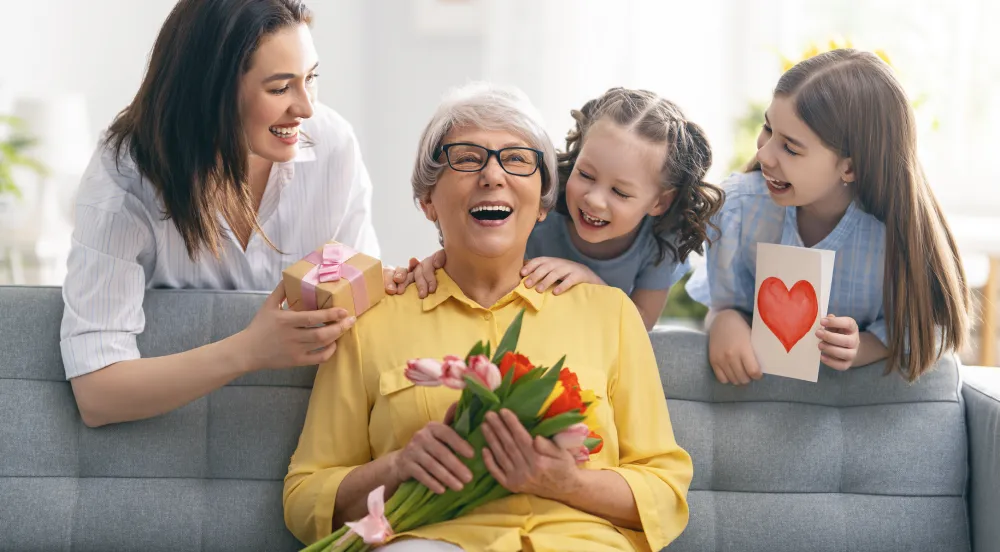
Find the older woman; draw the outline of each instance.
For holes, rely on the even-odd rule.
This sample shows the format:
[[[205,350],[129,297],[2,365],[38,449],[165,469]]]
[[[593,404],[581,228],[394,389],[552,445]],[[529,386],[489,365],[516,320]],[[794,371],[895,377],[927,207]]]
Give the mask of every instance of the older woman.
[[[687,523],[686,492],[692,476],[691,457],[675,442],[651,346],[639,313],[625,294],[608,286],[581,285],[560,296],[539,293],[522,285],[520,274],[529,233],[554,204],[556,191],[555,150],[532,106],[520,93],[479,84],[460,89],[444,101],[423,133],[412,181],[414,193],[428,219],[438,225],[447,257],[436,294],[420,300],[415,289],[388,298],[366,313],[340,341],[334,357],[317,375],[304,428],[285,481],[284,504],[287,527],[304,543],[319,540],[346,522],[365,516],[367,493],[382,484],[390,496],[401,483],[414,477],[436,492],[460,488],[472,476],[456,455],[472,456],[476,451],[441,421],[460,392],[450,389],[415,386],[404,377],[407,359],[462,353],[474,342],[487,337],[495,345],[518,311],[526,310],[518,349],[538,364],[551,365],[563,354],[585,388],[594,389],[600,398],[597,412],[605,442],[604,449],[579,468],[570,453],[553,454],[536,451],[522,425],[508,412],[487,416],[489,444],[483,457],[496,479],[515,494],[483,506],[461,518],[397,535],[386,550],[594,550],[659,550],[679,535]]]

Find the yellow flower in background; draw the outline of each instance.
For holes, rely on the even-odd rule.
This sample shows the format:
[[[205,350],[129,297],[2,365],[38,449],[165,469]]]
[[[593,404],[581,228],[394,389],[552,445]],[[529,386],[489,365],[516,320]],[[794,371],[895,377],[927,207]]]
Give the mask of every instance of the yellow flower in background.
[[[830,37],[822,46],[812,41],[807,48],[796,58],[780,55],[782,68],[782,72],[786,72],[800,62],[804,60],[829,51],[840,49],[851,49],[856,48],[850,39],[838,36]],[[889,65],[892,66],[891,60],[886,52],[881,49],[877,49],[872,52]]]

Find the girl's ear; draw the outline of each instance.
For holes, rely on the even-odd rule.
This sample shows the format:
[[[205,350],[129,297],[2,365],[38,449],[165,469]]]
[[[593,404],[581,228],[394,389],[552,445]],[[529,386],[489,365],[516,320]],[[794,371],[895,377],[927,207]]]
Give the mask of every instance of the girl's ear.
[[[840,161],[838,165],[841,180],[846,183],[851,183],[855,181],[856,177],[853,166],[853,162],[851,158],[845,158]]]
[[[679,191],[676,187],[661,193],[652,207],[648,212],[648,215],[654,217],[664,214],[671,206]]]

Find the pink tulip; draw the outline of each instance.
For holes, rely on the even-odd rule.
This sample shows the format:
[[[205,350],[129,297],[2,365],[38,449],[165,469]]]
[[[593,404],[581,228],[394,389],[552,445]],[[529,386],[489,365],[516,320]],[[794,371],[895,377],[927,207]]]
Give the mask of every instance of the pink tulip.
[[[448,387],[460,390],[464,389],[466,385],[464,380],[464,376],[468,370],[464,361],[458,357],[453,355],[444,356],[444,361],[442,365],[442,372],[441,383]]]
[[[573,455],[574,459],[577,464],[582,464],[588,462],[590,458],[590,451],[586,448],[588,447],[580,445],[582,446],[574,448],[569,450]]]
[[[586,448],[584,445],[586,439],[590,433],[589,427],[583,423],[577,423],[565,429],[553,437],[554,443],[562,449],[572,451],[581,447]]]
[[[443,369],[441,363],[436,360],[428,358],[422,358],[408,361],[405,373],[406,378],[417,385],[426,386],[438,386],[442,384]]]
[[[391,526],[385,515],[384,508],[384,486],[379,486],[368,494],[368,514],[359,521],[344,523],[351,529],[337,542],[337,546],[345,541],[352,533],[357,534],[367,544],[381,544],[393,534]]]
[[[469,365],[469,369],[483,384],[486,387],[492,391],[496,390],[502,384],[502,377],[498,367],[489,361],[487,357],[483,355],[476,355],[470,359]]]

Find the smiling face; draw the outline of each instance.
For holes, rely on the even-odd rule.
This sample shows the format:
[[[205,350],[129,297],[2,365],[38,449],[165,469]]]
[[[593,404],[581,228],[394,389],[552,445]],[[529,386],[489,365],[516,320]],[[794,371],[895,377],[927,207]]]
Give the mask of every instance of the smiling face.
[[[672,193],[664,189],[662,182],[662,172],[666,154],[666,145],[646,140],[607,119],[596,122],[588,131],[581,150],[566,184],[566,204],[578,236],[588,243],[606,242],[630,235],[647,215],[657,216],[669,209]]]
[[[421,203],[427,219],[438,222],[449,261],[453,258],[468,261],[478,258],[495,258],[510,257],[518,261],[523,258],[528,238],[537,221],[545,217],[541,205],[542,177],[540,169],[529,176],[516,176],[502,170],[495,156],[491,156],[483,170],[476,172],[461,172],[446,165],[426,200]],[[443,145],[459,143],[475,144],[491,150],[513,147],[533,147],[526,139],[510,132],[472,127],[457,127],[448,132],[442,141]],[[452,149],[452,163],[459,167],[462,162],[479,164],[479,161],[462,157],[471,153]],[[524,162],[523,159],[505,159],[505,163]],[[440,160],[445,161],[443,152]]]
[[[317,75],[318,58],[308,26],[303,24],[286,27],[263,38],[252,59],[250,69],[242,77],[240,87],[240,104],[243,125],[252,153],[273,162],[284,162],[292,160],[297,153],[300,123],[312,116],[317,90]]]
[[[757,140],[757,159],[767,183],[771,197],[778,205],[803,207],[825,201],[842,193],[843,182],[852,182],[854,177],[849,160],[841,158],[824,144],[796,113],[794,97],[775,96],[765,114],[765,121]]]

